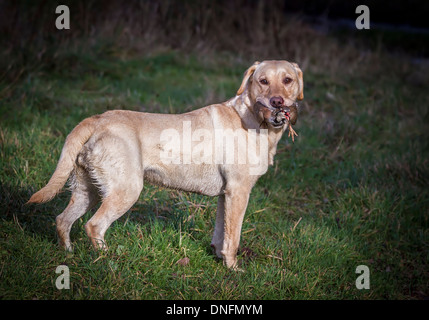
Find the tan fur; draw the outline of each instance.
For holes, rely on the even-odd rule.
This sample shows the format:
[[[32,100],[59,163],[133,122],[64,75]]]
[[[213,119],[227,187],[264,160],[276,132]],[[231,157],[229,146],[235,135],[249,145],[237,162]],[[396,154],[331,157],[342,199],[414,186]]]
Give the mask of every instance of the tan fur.
[[[74,128],[67,138],[64,146],[56,169],[54,173],[46,186],[33,195],[27,203],[43,203],[51,200],[62,188],[67,181],[73,169],[76,158],[83,146],[91,136],[95,129],[94,124],[99,116],[95,116],[84,120]]]
[[[287,107],[303,96],[303,85],[302,72],[297,65],[286,61],[266,61],[256,63],[247,70],[236,96],[224,103],[212,105],[183,114],[154,114],[119,110],[111,111],[85,119],[68,135],[56,169],[48,184],[30,198],[29,203],[41,203],[51,200],[61,189],[71,175],[72,197],[66,209],[56,219],[60,244],[71,251],[70,230],[73,223],[101,200],[102,204],[85,226],[86,231],[94,246],[106,249],[104,235],[109,226],[129,209],[138,199],[145,181],[171,188],[219,197],[215,228],[211,244],[217,256],[221,257],[228,268],[236,267],[236,255],[240,239],[241,227],[252,187],[266,169],[257,174],[250,173],[254,163],[263,163],[265,158],[272,165],[278,142],[289,123],[278,128],[272,122],[272,108],[253,109],[256,101],[267,107],[271,97],[278,96],[283,98]],[[251,149],[250,142],[253,136],[263,136],[267,136],[268,146],[266,154],[254,152],[248,162],[241,163],[236,160],[231,164],[224,159],[231,153],[241,155]],[[232,150],[216,146],[216,132],[233,132],[244,139],[242,143],[234,144]],[[170,145],[183,146],[179,153],[180,163],[166,163],[162,155]],[[223,162],[217,163],[200,157],[199,148],[212,148],[215,153],[223,155]],[[167,129],[180,134],[170,142],[161,139]],[[192,133],[192,141],[188,143],[184,137]],[[292,78],[292,82],[288,84],[283,83],[285,77]],[[260,78],[266,78],[269,84],[261,85]],[[199,140],[197,133],[210,133]],[[261,123],[265,123],[266,133],[261,130]],[[262,147],[261,141],[254,148]],[[193,161],[185,162],[192,157]]]

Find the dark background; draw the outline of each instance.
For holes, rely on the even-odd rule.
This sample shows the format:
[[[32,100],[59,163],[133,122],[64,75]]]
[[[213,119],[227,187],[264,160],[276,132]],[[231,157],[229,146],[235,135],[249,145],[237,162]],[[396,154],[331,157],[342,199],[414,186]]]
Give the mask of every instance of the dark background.
[[[54,1],[50,0],[32,1],[0,1],[0,40],[3,48],[7,50],[16,50],[18,55],[23,55],[30,50],[39,50],[37,54],[48,46],[60,44],[68,39],[84,36],[127,39],[127,46],[133,47],[139,41],[148,43],[151,41],[174,48],[189,49],[204,46],[219,50],[224,50],[243,53],[243,45],[260,43],[259,38],[254,35],[261,31],[269,32],[279,44],[292,39],[279,39],[279,26],[289,20],[300,20],[320,31],[336,35],[341,39],[358,39],[369,46],[376,46],[381,42],[388,48],[396,51],[410,53],[419,57],[427,57],[429,53],[429,33],[427,16],[429,12],[429,2],[416,0],[404,1],[342,1],[336,0],[320,1],[316,0],[264,1],[253,0],[183,1],[152,0],[146,1]],[[68,5],[71,12],[71,29],[66,32],[56,32],[55,21],[58,15],[53,12],[58,4]],[[370,9],[371,30],[359,31],[354,26],[354,22],[358,15],[354,11],[359,4],[366,4]],[[277,49],[267,48],[275,54],[285,54],[280,44]]]
[[[330,0],[327,1],[307,0],[300,1],[296,0],[285,1],[285,7],[287,11],[299,12],[307,15],[316,16],[324,15],[330,19],[340,19],[345,18],[354,20],[357,15],[354,9],[359,5],[368,5],[371,15],[371,22],[378,23],[387,23],[396,26],[409,26],[423,28],[428,28],[429,26],[427,15],[429,12],[429,2],[416,0],[406,1],[401,0],[385,1],[352,1]]]

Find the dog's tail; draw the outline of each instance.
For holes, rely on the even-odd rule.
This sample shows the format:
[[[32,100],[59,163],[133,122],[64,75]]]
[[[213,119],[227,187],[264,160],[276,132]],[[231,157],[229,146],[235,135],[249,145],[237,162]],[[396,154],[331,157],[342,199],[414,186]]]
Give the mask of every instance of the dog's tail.
[[[41,189],[37,192],[33,194],[27,203],[42,203],[47,202],[54,198],[56,195],[62,188],[66,182],[72,171],[77,157],[83,146],[95,131],[95,126],[98,116],[94,116],[84,120],[75,127],[67,137],[64,145],[55,171],[46,186]]]

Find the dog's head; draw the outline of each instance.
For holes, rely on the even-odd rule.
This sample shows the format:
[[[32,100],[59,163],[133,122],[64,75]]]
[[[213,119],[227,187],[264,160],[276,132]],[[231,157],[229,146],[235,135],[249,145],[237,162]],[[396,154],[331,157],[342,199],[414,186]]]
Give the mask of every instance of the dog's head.
[[[249,99],[252,106],[255,106],[254,111],[261,119],[274,127],[282,127],[287,121],[286,117],[281,116],[295,107],[296,100],[302,100],[304,96],[303,93],[303,73],[297,64],[284,61],[264,61],[262,62],[256,62],[246,71],[241,85],[237,92],[237,95],[246,94]]]

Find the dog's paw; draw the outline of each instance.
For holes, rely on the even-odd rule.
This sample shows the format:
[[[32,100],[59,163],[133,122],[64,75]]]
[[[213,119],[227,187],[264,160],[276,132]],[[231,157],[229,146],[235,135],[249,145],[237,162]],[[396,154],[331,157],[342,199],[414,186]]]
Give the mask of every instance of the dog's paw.
[[[230,269],[233,270],[235,272],[245,273],[245,270],[237,266],[235,266],[232,268]]]

